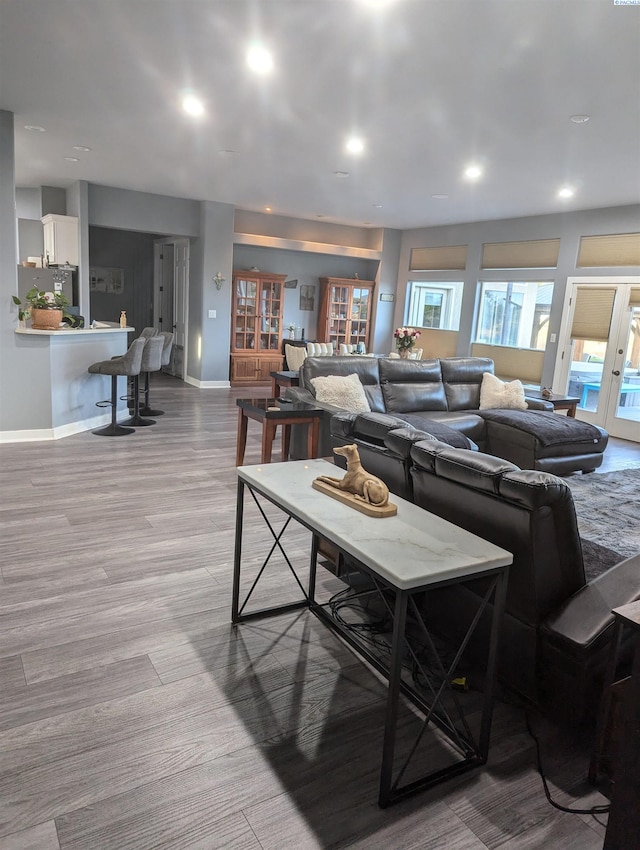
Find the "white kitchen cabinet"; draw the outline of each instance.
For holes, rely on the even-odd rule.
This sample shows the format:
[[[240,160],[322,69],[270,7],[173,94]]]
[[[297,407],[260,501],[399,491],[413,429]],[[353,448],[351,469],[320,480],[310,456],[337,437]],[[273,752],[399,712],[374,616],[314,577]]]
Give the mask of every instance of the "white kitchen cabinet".
[[[78,234],[78,217],[49,214],[41,218],[44,228],[44,255],[50,265],[68,265],[77,266],[79,261]]]

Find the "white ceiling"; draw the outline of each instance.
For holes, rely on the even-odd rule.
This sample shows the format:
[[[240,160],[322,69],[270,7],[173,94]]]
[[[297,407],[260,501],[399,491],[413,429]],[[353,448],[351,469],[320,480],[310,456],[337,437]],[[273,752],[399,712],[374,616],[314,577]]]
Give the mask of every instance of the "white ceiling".
[[[173,196],[231,203],[240,208],[305,218],[403,228],[632,204],[640,202],[640,6],[614,6],[614,0],[389,0],[385,3],[362,0],[0,0],[0,108],[15,113],[17,187],[68,186],[77,180]],[[251,74],[244,63],[247,44],[259,37],[274,51],[275,71],[263,79]],[[180,110],[181,93],[190,87],[206,101],[206,116],[194,120]],[[366,152],[358,158],[344,152],[344,141],[353,131],[366,139]],[[473,160],[485,166],[485,177],[474,186],[462,179],[463,168]],[[567,183],[577,190],[573,200],[559,201],[555,192]],[[590,115],[587,124],[571,123],[574,114]],[[46,133],[26,131],[24,125],[42,125]],[[90,153],[73,151],[73,144],[91,147]],[[348,179],[335,178],[335,171],[349,171]]]

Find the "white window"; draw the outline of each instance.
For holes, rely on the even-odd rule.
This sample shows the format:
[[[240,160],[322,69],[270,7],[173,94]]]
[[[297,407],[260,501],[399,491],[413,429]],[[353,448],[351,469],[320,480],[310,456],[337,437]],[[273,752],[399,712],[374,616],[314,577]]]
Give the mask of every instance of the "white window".
[[[553,282],[482,282],[477,306],[475,342],[489,344],[544,350],[546,346],[553,288]]]
[[[411,327],[434,328],[450,330],[458,330],[462,300],[463,282],[435,282],[413,281],[408,283],[408,290],[409,296],[405,320],[405,324]]]

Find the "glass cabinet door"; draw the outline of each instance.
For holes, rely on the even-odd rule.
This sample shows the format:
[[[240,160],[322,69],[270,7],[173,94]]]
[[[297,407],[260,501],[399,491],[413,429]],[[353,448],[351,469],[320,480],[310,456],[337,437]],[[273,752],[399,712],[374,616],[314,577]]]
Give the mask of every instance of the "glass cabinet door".
[[[236,279],[236,309],[234,321],[235,349],[255,349],[256,320],[258,303],[258,282],[254,280]]]
[[[259,348],[263,351],[279,351],[280,346],[282,314],[281,304],[282,296],[282,284],[277,281],[262,281],[260,295],[259,338]]]
[[[355,345],[362,343],[366,345],[367,339],[371,289],[367,288],[354,287],[352,291],[351,314],[351,322],[348,344]]]

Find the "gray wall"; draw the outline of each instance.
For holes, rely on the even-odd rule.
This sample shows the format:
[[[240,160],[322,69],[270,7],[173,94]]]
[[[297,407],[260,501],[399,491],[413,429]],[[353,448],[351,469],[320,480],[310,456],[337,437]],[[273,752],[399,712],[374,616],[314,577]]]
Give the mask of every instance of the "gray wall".
[[[271,248],[235,244],[233,254],[233,269],[250,269],[255,266],[262,271],[277,274],[286,274],[289,279],[298,279],[297,289],[285,289],[284,308],[284,328],[291,322],[305,329],[306,339],[316,340],[319,299],[319,277],[336,277],[353,278],[356,273],[363,280],[375,280],[379,263],[377,260],[372,260],[302,252]],[[315,309],[311,311],[299,310],[300,286],[303,284],[315,286]]]
[[[410,230],[403,232],[398,273],[398,289],[395,307],[395,324],[402,324],[408,280],[464,280],[464,292],[458,340],[458,355],[467,355],[470,349],[478,281],[539,280],[553,280],[554,288],[549,333],[559,333],[568,276],[583,276],[640,274],[638,267],[624,267],[583,269],[576,266],[581,236],[636,232],[640,231],[640,205],[627,206],[506,220],[499,220]],[[557,269],[490,271],[481,269],[482,245],[488,242],[561,238]],[[409,272],[410,252],[413,247],[468,244],[467,266],[463,272]],[[547,345],[541,384],[547,386],[551,385],[559,340]]]
[[[92,318],[101,321],[118,321],[121,309],[126,311],[128,324],[136,328],[138,334],[143,327],[153,324],[153,301],[154,241],[157,235],[95,227],[89,227],[89,253],[91,266],[124,269],[124,289],[122,294],[90,293],[90,313]]]

